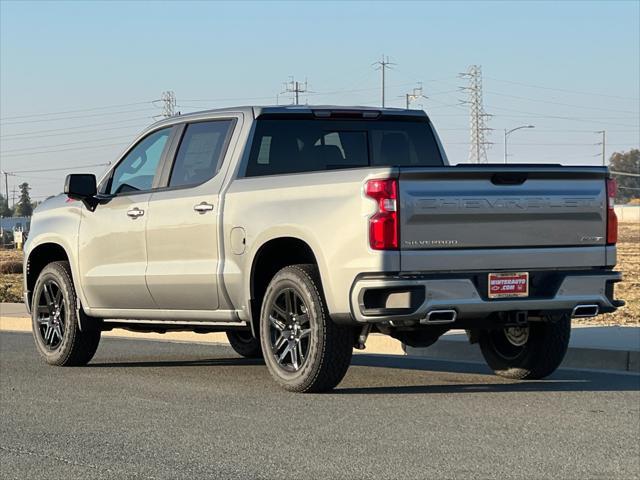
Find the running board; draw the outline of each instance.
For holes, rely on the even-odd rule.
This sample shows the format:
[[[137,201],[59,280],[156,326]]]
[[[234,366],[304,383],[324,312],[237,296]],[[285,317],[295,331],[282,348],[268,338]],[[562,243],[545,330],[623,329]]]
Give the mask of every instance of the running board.
[[[138,320],[116,319],[104,319],[104,323],[128,324],[145,325],[145,324],[171,326],[186,326],[195,327],[195,328],[204,326],[217,327],[247,327],[249,326],[248,322],[242,321],[233,322],[223,321],[195,321],[173,320]]]

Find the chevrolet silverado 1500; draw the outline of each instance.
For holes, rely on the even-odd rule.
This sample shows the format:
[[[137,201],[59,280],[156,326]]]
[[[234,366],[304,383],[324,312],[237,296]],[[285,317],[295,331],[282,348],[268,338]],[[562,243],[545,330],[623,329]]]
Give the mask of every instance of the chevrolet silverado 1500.
[[[62,194],[41,204],[34,215],[25,253],[25,302],[31,313],[36,347],[49,364],[57,365],[87,364],[96,351],[102,331],[119,327],[137,331],[225,331],[234,350],[247,357],[263,357],[271,376],[286,389],[300,392],[329,390],[338,384],[349,366],[353,348],[363,348],[370,332],[387,334],[410,346],[427,347],[450,329],[466,329],[471,342],[478,343],[489,366],[499,375],[522,379],[542,378],[556,370],[567,350],[572,318],[611,312],[624,302],[614,299],[617,228],[612,202],[615,186],[606,168],[550,165],[450,165],[428,116],[421,111],[351,107],[235,107],[178,116],[157,122],[139,135],[98,182],[93,174],[70,174]]]

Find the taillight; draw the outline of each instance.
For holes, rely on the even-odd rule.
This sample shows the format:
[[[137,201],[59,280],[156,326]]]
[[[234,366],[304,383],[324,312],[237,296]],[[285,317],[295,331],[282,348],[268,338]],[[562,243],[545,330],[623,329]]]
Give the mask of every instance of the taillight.
[[[617,184],[615,179],[607,179],[606,183],[607,199],[607,243],[612,245],[617,243],[618,231],[618,221],[614,207],[614,202],[617,190]]]
[[[378,211],[369,220],[369,239],[371,248],[377,250],[393,250],[398,248],[398,213],[397,209],[398,189],[396,179],[376,179],[367,181],[365,188],[365,194],[378,202]]]

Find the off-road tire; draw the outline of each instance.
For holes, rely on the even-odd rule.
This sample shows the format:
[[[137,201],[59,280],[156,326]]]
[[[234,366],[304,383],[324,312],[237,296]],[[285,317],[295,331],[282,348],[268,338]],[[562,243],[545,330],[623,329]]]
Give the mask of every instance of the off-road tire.
[[[266,291],[262,305],[260,320],[262,350],[268,370],[277,383],[287,390],[294,392],[323,392],[333,389],[343,378],[350,364],[353,348],[354,335],[350,327],[336,324],[329,316],[317,267],[311,264],[299,264],[284,267],[273,277]],[[272,304],[283,291],[291,288],[303,301],[306,306],[310,327],[308,350],[305,360],[297,371],[291,372],[280,366],[274,353],[271,341],[269,318]]]
[[[571,330],[571,315],[566,315],[549,316],[543,321],[530,323],[528,340],[523,346],[513,350],[514,354],[507,357],[502,353],[505,349],[501,342],[500,335],[504,336],[503,329],[493,330],[484,330],[480,332],[479,341],[481,351],[489,367],[498,375],[506,378],[522,380],[527,379],[541,379],[553,373],[559,366],[564,358],[568,348]]]
[[[49,264],[42,270],[34,286],[31,308],[32,316],[32,331],[36,346],[40,354],[48,364],[58,366],[75,366],[86,365],[93,357],[98,347],[101,335],[101,320],[86,316],[83,312],[76,309],[77,299],[69,264],[65,261],[57,261]],[[47,280],[54,280],[59,287],[65,307],[64,312],[64,331],[59,345],[53,351],[47,347],[42,336],[39,332],[38,311],[38,302],[44,285]],[[82,330],[81,331],[77,315],[81,315]]]
[[[262,358],[262,351],[259,339],[254,338],[250,331],[227,331],[226,333],[228,341],[235,352],[246,358]]]

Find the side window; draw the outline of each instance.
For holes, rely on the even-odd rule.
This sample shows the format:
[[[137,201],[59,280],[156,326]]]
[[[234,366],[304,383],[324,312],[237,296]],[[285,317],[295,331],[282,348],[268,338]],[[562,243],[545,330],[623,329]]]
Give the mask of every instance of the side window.
[[[354,129],[352,124],[334,124],[319,121],[277,120],[263,120],[258,123],[246,173],[246,176],[254,176],[309,172],[368,166],[368,144],[367,131],[363,129]]]
[[[112,175],[108,193],[115,194],[138,191],[146,191],[151,189],[154,177],[171,131],[171,127],[154,132],[146,137],[135,146],[118,165],[114,170]]]
[[[224,148],[234,120],[219,120],[215,121],[192,123],[187,126],[178,150],[169,180],[169,187],[196,185],[203,183],[214,177],[219,169],[224,153]]]

